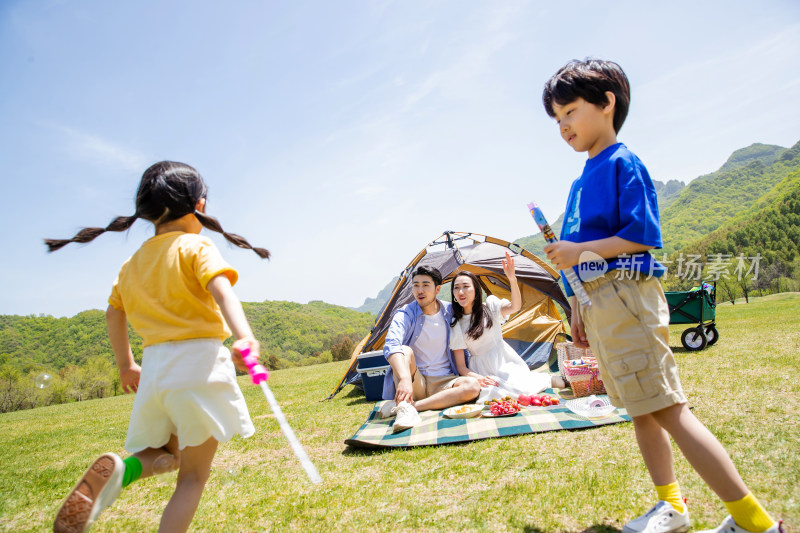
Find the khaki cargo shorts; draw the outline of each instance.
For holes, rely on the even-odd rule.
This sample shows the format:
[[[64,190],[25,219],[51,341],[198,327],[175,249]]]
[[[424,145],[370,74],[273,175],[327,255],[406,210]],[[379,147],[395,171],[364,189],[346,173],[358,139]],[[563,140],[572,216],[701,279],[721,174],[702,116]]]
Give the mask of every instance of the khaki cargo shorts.
[[[604,276],[583,284],[593,304],[580,310],[582,315],[589,343],[598,361],[599,370],[611,403],[616,407],[625,407],[630,416],[641,416],[687,401],[681,386],[676,363],[669,345],[669,308],[658,278],[617,279],[618,272],[612,271]]]

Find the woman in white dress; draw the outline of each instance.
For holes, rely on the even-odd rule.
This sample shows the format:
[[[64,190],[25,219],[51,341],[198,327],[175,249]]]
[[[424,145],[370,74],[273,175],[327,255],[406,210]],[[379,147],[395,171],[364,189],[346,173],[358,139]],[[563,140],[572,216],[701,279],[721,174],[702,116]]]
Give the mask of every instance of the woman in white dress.
[[[459,375],[475,377],[482,386],[478,402],[509,396],[516,398],[521,394],[536,394],[550,387],[564,388],[565,384],[560,376],[539,372],[531,372],[527,365],[514,349],[503,340],[501,327],[510,315],[521,309],[521,294],[516,278],[513,259],[506,251],[506,259],[501,262],[509,282],[511,293],[511,301],[490,295],[484,304],[481,290],[477,277],[469,271],[462,271],[453,279],[452,286],[453,320],[451,324],[450,347],[453,352]],[[470,358],[466,363],[465,350],[469,350]]]

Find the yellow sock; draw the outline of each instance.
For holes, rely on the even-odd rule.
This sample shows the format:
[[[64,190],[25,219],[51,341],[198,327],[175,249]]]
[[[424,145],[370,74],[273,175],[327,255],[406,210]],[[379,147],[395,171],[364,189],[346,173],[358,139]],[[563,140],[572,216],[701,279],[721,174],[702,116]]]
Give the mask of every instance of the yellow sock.
[[[659,500],[663,500],[671,504],[676,511],[680,513],[684,513],[684,503],[682,499],[678,482],[676,481],[667,485],[659,486],[655,486]]]
[[[766,512],[752,493],[748,493],[746,496],[739,500],[731,502],[723,502],[727,508],[737,525],[749,531],[756,533],[762,532],[771,527],[774,523],[773,518]]]

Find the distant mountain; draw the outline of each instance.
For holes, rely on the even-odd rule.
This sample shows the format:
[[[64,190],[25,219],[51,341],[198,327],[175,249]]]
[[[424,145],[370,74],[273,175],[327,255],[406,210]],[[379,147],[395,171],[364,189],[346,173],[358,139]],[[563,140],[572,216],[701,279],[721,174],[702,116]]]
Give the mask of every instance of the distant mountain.
[[[359,307],[354,309],[355,311],[362,312],[367,312],[376,315],[380,312],[385,304],[391,296],[392,292],[396,283],[399,278],[396,276],[381,290],[375,298],[366,298],[365,302]]]
[[[731,170],[745,166],[755,161],[758,161],[767,166],[772,164],[780,158],[787,149],[776,145],[769,145],[758,143],[754,143],[748,147],[736,150],[719,170],[723,172]]]
[[[657,199],[659,208],[659,212],[661,212],[678,198],[685,187],[685,182],[674,179],[668,181],[665,183],[657,180],[653,180],[657,195]]]
[[[317,301],[304,304],[281,301],[266,301],[255,303],[243,302],[243,308],[256,337],[260,340],[263,359],[274,368],[329,361],[331,347],[347,338],[356,342],[368,333],[375,319],[375,315]],[[72,365],[82,366],[97,356],[112,361],[113,357],[107,336],[104,311],[89,310],[70,317],[0,315],[0,378],[8,368],[25,374],[36,368],[56,372]],[[133,330],[128,330],[134,355],[139,361],[142,353],[141,339]]]
[[[786,174],[784,178],[772,189],[757,200],[751,208],[740,212],[718,229],[686,246],[682,251],[688,254],[696,254],[707,256],[717,254],[725,254],[734,257],[741,255],[751,258],[759,254],[763,259],[762,268],[778,261],[787,264],[800,257],[800,169]],[[791,155],[797,156],[796,147],[783,153],[785,158]]]
[[[682,189],[678,197],[661,212],[662,235],[664,243],[663,252],[669,254],[681,250],[695,241],[702,239],[756,204],[761,197],[768,193],[790,173],[800,168],[800,160],[797,156],[800,151],[800,142],[790,149],[775,146],[756,144],[734,152],[728,160],[718,171],[698,178]]]

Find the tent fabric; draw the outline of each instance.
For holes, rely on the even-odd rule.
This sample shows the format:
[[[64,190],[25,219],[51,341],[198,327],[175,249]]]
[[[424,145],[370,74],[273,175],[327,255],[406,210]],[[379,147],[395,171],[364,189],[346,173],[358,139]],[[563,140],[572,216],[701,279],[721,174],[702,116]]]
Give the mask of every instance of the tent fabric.
[[[478,234],[447,231],[425,247],[401,273],[389,299],[379,313],[371,331],[354,349],[348,369],[328,399],[333,398],[346,384],[359,384],[361,378],[356,370],[358,354],[382,349],[395,311],[413,300],[411,277],[413,270],[419,266],[435,267],[442,273],[444,283],[451,281],[460,271],[468,270],[477,275],[485,292],[503,298],[510,298],[510,289],[501,264],[507,251],[514,257],[516,274],[522,296],[522,309],[502,326],[503,337],[523,358],[531,369],[547,363],[557,334],[567,334],[555,303],[560,304],[569,320],[571,313],[569,303],[558,282],[560,274],[536,256],[521,247],[499,239]],[[444,251],[430,251],[437,247],[444,247]]]

